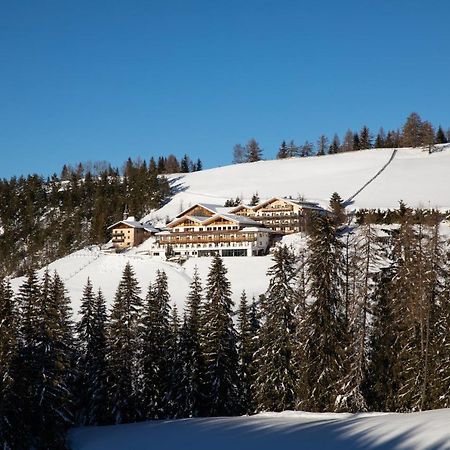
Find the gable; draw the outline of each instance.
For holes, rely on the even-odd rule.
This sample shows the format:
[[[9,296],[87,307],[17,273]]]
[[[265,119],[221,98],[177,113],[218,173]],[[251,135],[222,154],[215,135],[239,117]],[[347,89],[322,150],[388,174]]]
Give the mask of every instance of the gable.
[[[188,215],[194,216],[211,217],[216,213],[199,204],[196,204],[179,214],[177,217],[178,218]]]

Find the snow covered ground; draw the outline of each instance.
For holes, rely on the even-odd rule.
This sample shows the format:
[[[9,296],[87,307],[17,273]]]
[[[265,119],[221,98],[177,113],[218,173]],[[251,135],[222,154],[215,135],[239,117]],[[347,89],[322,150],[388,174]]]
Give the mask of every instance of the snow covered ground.
[[[194,203],[201,202],[222,204],[228,199],[238,196],[248,202],[256,191],[262,200],[275,196],[302,196],[308,200],[319,202],[323,206],[327,206],[332,193],[337,192],[345,199],[350,198],[388,162],[393,153],[393,149],[372,149],[367,150],[315,157],[288,159],[233,165],[170,177],[173,185],[178,191],[171,201],[161,209],[148,215],[145,219],[150,220],[171,218]],[[394,158],[384,171],[355,198],[352,208],[396,208],[400,199],[411,206],[436,207],[446,210],[450,208],[450,144],[438,146],[436,153],[431,154],[419,148],[413,149],[409,148],[399,149]]]
[[[318,414],[297,412],[265,413],[248,417],[190,419],[171,421],[155,421],[115,426],[78,428],[70,431],[70,442],[73,450],[146,450],[152,448],[159,450],[245,450],[287,450],[291,449],[302,450],[439,450],[450,449],[450,409],[408,414]]]
[[[96,247],[81,250],[56,261],[47,266],[50,272],[56,270],[62,278],[71,299],[74,312],[77,313],[81,304],[82,290],[89,276],[96,290],[101,287],[108,304],[112,305],[117,287],[126,263],[130,262],[135,272],[142,291],[142,297],[145,297],[150,282],[155,280],[157,270],[164,270],[168,277],[169,289],[172,300],[182,311],[196,265],[202,278],[205,282],[212,259],[208,257],[188,260],[183,266],[174,263],[166,262],[135,251],[120,254],[104,252]],[[241,294],[245,288],[248,297],[257,296],[265,291],[269,282],[265,274],[272,263],[270,256],[248,258],[225,258],[224,262],[228,270],[228,276],[232,284],[234,302],[238,302]],[[17,278],[12,280],[12,287],[17,292],[24,278]],[[44,273],[45,267],[38,272],[41,277]]]
[[[300,158],[234,165],[171,177],[173,185],[180,191],[161,209],[152,213],[143,220],[172,218],[182,210],[199,201],[222,204],[228,199],[239,196],[246,201],[257,191],[262,199],[276,196],[303,195],[306,199],[318,201],[325,207],[332,193],[337,190],[344,199],[351,197],[375,175],[389,160],[393,154],[393,149],[374,149],[319,157]],[[135,269],[144,297],[150,282],[155,279],[157,269],[167,272],[172,300],[182,309],[195,266],[198,266],[201,277],[205,282],[211,258],[190,259],[182,266],[150,258],[148,254],[148,241],[140,246],[122,254],[105,252],[96,247],[81,250],[49,264],[49,271],[57,270],[63,279],[73,303],[74,312],[78,312],[83,287],[89,277],[96,288],[101,287],[109,304],[111,304],[125,264],[129,261]],[[399,149],[392,161],[381,174],[358,194],[350,208],[368,207],[372,208],[397,207],[400,198],[412,206],[439,207],[446,210],[450,208],[450,145],[439,146],[439,151],[430,155],[421,149]],[[232,286],[234,302],[238,302],[242,290],[246,290],[248,297],[257,296],[266,290],[268,283],[266,273],[271,264],[270,256],[247,258],[224,258]],[[298,246],[299,236],[289,236],[285,240]],[[23,279],[12,280],[13,288],[17,290]]]

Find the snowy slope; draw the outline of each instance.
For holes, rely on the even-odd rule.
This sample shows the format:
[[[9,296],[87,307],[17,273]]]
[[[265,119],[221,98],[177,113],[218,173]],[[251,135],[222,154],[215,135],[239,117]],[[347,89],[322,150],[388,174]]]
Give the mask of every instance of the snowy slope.
[[[183,175],[171,176],[171,181],[177,192],[170,202],[161,209],[148,215],[145,220],[172,218],[184,209],[197,202],[217,203],[222,204],[228,199],[238,196],[248,202],[254,193],[258,192],[261,200],[275,196],[295,196],[302,195],[305,199],[319,202],[323,206],[327,206],[331,194],[336,191],[345,199],[352,196],[388,162],[393,153],[393,149],[373,149],[318,157],[298,158],[233,165]],[[430,155],[421,149],[399,149],[393,160],[380,175],[355,198],[352,208],[396,208],[400,199],[412,206],[437,207],[444,209],[450,209],[450,145],[439,146],[438,151]]]
[[[296,412],[267,413],[249,417],[190,419],[174,421],[147,422],[127,425],[73,429],[70,433],[70,442],[73,450],[145,450],[151,448],[162,450],[231,450],[271,450],[276,449],[291,450],[372,450],[439,450],[450,449],[450,409],[408,414],[320,414]]]
[[[172,300],[182,310],[195,267],[197,266],[201,277],[205,281],[212,258],[189,259],[182,267],[177,264],[163,261],[137,252],[137,251],[119,254],[104,252],[95,247],[76,252],[52,263],[48,267],[50,272],[56,270],[62,278],[72,301],[73,310],[76,314],[80,308],[83,287],[89,277],[96,289],[101,287],[105,295],[108,304],[112,305],[114,294],[116,290],[126,263],[130,262],[138,278],[144,298],[147,291],[149,283],[155,280],[157,270],[164,270],[168,277],[169,288]],[[271,263],[270,255],[266,257],[244,258],[225,258],[224,262],[229,271],[228,276],[232,284],[234,302],[238,302],[241,292],[245,289],[249,297],[256,296],[264,292],[268,284],[265,274]],[[16,293],[24,278],[17,278],[12,280],[12,286]],[[41,277],[46,268],[42,268],[38,273]]]
[[[173,183],[180,191],[162,208],[143,219],[172,218],[182,210],[199,201],[222,204],[229,198],[239,196],[247,200],[257,191],[262,199],[274,196],[302,195],[309,200],[315,200],[326,206],[331,195],[336,190],[345,199],[351,197],[375,175],[389,160],[393,154],[393,149],[378,149],[318,157],[300,158],[235,165],[170,177]],[[58,271],[63,279],[73,302],[74,312],[78,311],[83,287],[89,277],[96,288],[101,287],[110,305],[125,265],[129,261],[136,272],[144,297],[150,282],[154,280],[157,269],[167,271],[172,300],[182,309],[194,269],[197,264],[204,282],[212,259],[208,258],[191,259],[182,266],[151,258],[147,255],[149,240],[139,247],[122,254],[102,252],[98,248],[84,249],[50,264],[49,269]],[[441,151],[430,155],[420,149],[400,149],[385,170],[356,196],[350,208],[369,207],[396,207],[400,198],[412,206],[434,206],[450,210],[450,145],[440,147]],[[266,273],[271,264],[270,256],[250,258],[224,258],[233,292],[233,298],[236,303],[244,288],[250,298],[264,292],[268,283]],[[23,279],[11,281],[16,291]],[[296,235],[285,239],[290,242],[298,240]]]

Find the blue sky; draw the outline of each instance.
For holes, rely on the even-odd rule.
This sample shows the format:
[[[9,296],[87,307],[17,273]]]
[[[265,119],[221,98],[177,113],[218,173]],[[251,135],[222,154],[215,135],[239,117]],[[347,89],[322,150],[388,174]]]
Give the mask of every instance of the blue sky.
[[[282,0],[94,0],[0,0],[0,177],[37,172],[45,175],[60,171],[63,164],[89,160],[108,160],[118,166],[128,157],[186,153],[202,159],[207,168],[231,162],[232,146],[254,137],[259,141],[267,158],[273,157],[281,140],[316,140],[321,133],[342,135],[348,127],[358,129],[365,123],[375,132],[381,124],[387,128],[400,126],[410,111],[417,111],[426,119],[449,128],[450,26],[450,1],[386,0],[298,1]]]

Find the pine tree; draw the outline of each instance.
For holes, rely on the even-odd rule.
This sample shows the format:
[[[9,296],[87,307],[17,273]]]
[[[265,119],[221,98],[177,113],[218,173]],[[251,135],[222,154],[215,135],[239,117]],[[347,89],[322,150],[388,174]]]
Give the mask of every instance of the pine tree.
[[[340,142],[339,138],[337,134],[334,134],[334,136],[331,144],[329,150],[329,154],[335,154],[339,153],[341,149]]]
[[[362,149],[359,136],[358,133],[354,133],[353,138],[353,143],[352,150],[357,151]]]
[[[180,172],[182,173],[186,173],[190,172],[190,159],[187,154],[185,154],[182,159],[180,165]]]
[[[337,409],[343,392],[344,366],[344,351],[348,340],[346,331],[347,327],[344,315],[344,304],[341,294],[342,290],[343,264],[342,244],[338,239],[334,223],[328,216],[317,216],[314,221],[309,240],[308,274],[310,279],[310,294],[313,302],[306,307],[305,318],[301,325],[305,340],[302,344],[303,364],[301,371],[303,377],[301,383],[307,391],[306,397],[301,400],[300,407],[318,411],[329,411]]]
[[[182,358],[181,355],[181,328],[180,321],[176,304],[175,303],[171,309],[171,313],[169,321],[169,329],[170,333],[166,351],[168,362],[168,382],[167,393],[168,403],[166,409],[166,416],[176,418],[181,416],[178,401],[183,390]]]
[[[138,417],[138,394],[137,390],[139,345],[140,337],[140,318],[142,311],[142,301],[140,297],[140,289],[131,265],[127,263],[124,269],[116,294],[110,318],[107,359],[109,376],[108,387],[109,412],[115,424],[135,421]]]
[[[260,199],[258,193],[254,193],[249,204],[251,206],[257,206],[260,201]]]
[[[199,171],[203,170],[203,166],[202,162],[199,157],[195,165],[195,167],[194,171]]]
[[[397,394],[399,386],[399,376],[401,369],[398,358],[399,347],[397,338],[398,330],[393,304],[391,300],[391,282],[396,272],[395,265],[383,268],[375,278],[375,289],[371,299],[372,306],[372,322],[370,328],[368,363],[365,380],[365,389],[368,406],[373,411],[397,411]]]
[[[205,392],[205,365],[203,355],[201,349],[201,343],[202,317],[201,313],[203,300],[201,281],[196,267],[194,274],[189,293],[186,302],[186,313],[181,330],[180,343],[180,352],[182,379],[181,380],[181,389],[176,402],[179,407],[179,417],[196,417],[200,415],[204,409]]]
[[[294,140],[291,140],[287,146],[287,151],[288,157],[294,157],[299,156],[300,151],[299,147],[295,144]]]
[[[23,313],[22,343],[19,356],[22,375],[20,382],[21,401],[23,414],[22,420],[29,421],[33,445],[37,448],[66,448],[65,430],[72,422],[72,401],[70,389],[73,378],[73,343],[69,301],[65,294],[64,287],[57,273],[52,279],[47,270],[44,275],[40,288],[37,283],[36,275],[31,273],[20,291],[20,300]]]
[[[289,157],[288,149],[285,141],[283,140],[278,151],[276,158],[279,159],[284,159]]]
[[[233,324],[232,313],[233,303],[231,299],[230,284],[226,277],[227,271],[220,256],[216,255],[211,265],[207,280],[204,322],[202,341],[202,348],[205,359],[206,372],[205,376],[206,386],[206,414],[210,416],[222,415],[227,416],[236,414],[239,409],[238,355],[236,346],[237,340],[236,332]]]
[[[376,148],[384,148],[386,144],[386,138],[385,133],[383,127],[380,127],[379,131],[376,138],[374,146]]]
[[[0,279],[0,447],[6,449],[19,448],[20,434],[15,426],[18,422],[17,415],[21,413],[17,408],[17,396],[14,388],[16,379],[19,375],[15,370],[18,349],[17,310],[9,280]]]
[[[256,359],[257,374],[255,385],[257,409],[261,411],[280,411],[294,408],[296,399],[296,389],[297,383],[293,352],[296,344],[294,340],[296,327],[295,316],[295,298],[293,285],[296,272],[295,265],[296,261],[294,256],[287,246],[277,248],[273,256],[274,264],[269,270],[270,282],[262,312],[265,319],[260,330],[260,346],[255,357]]]
[[[253,138],[251,139],[250,139],[246,145],[245,150],[245,161],[248,162],[256,162],[261,160],[262,158],[262,150],[259,145],[257,141]]]
[[[439,126],[437,131],[436,134],[436,138],[435,143],[438,144],[444,144],[448,142],[444,132],[441,126]]]
[[[334,192],[331,197],[329,203],[331,212],[333,213],[333,219],[336,226],[342,226],[346,221],[346,216],[344,203],[342,199],[338,193]]]
[[[170,308],[170,296],[168,291],[167,276],[164,271],[158,271],[155,282],[150,287],[145,302],[145,306],[142,321],[142,352],[141,357],[142,383],[141,394],[143,416],[147,419],[160,419],[169,416],[169,403],[170,359],[168,355],[171,337],[169,322]]]
[[[361,149],[368,149],[372,148],[372,138],[368,127],[364,125],[361,129],[359,136],[359,145]]]
[[[251,311],[247,302],[245,291],[242,291],[238,313],[238,319],[239,341],[238,349],[241,383],[240,406],[242,413],[252,413],[255,409],[253,390],[253,385],[255,376],[254,357],[256,350],[256,335],[257,329],[255,326],[255,315],[256,311]],[[256,308],[253,302],[252,308]]]
[[[107,422],[106,408],[107,396],[106,390],[107,386],[107,377],[106,354],[107,349],[106,334],[106,307],[104,298],[100,289],[95,296],[91,281],[88,279],[83,291],[80,310],[80,320],[76,326],[79,347],[78,351],[77,370],[78,374],[77,385],[77,394],[78,418],[77,422],[83,425],[101,425]]]

